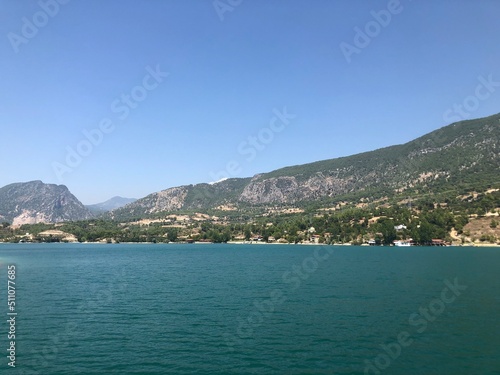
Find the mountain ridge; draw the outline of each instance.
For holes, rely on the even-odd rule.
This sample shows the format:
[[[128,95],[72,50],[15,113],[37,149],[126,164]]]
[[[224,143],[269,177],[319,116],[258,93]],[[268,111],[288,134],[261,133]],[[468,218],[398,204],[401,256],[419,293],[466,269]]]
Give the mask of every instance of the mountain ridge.
[[[290,166],[244,178],[230,178],[214,183],[204,183],[179,186],[155,192],[116,209],[116,204],[127,203],[121,198],[119,203],[110,200],[93,206],[106,204],[113,210],[104,212],[96,207],[94,212],[102,218],[118,220],[147,217],[169,212],[194,211],[204,212],[215,211],[237,211],[246,214],[264,207],[306,207],[314,204],[316,208],[334,206],[342,201],[370,203],[384,197],[415,197],[452,190],[456,195],[476,189],[483,190],[494,185],[498,187],[500,173],[500,113],[484,118],[461,121],[433,131],[404,144],[390,146],[349,156]],[[11,222],[15,225],[44,222],[53,223],[89,219],[96,216],[76,198],[65,185],[45,184],[38,180],[24,183],[15,183],[0,188],[0,221]]]
[[[130,217],[140,217],[172,211],[189,210],[208,210],[227,205],[239,208],[262,205],[298,205],[313,202],[330,202],[351,196],[373,199],[387,195],[405,194],[410,195],[441,191],[451,186],[455,189],[466,189],[499,183],[500,113],[483,118],[462,121],[445,126],[403,144],[390,146],[349,156],[286,167],[245,178],[232,178],[212,184],[187,185],[169,188],[149,195],[119,209],[111,211],[108,217],[119,219]]]

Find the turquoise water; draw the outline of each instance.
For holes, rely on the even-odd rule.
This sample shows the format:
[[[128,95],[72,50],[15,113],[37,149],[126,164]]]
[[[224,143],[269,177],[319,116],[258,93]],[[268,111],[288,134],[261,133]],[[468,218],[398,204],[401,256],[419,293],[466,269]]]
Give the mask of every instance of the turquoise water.
[[[0,248],[0,281],[2,293],[0,300],[0,347],[4,354],[0,360],[0,373],[19,374],[405,374],[500,374],[500,248],[388,248],[268,245],[170,245],[2,244]],[[16,368],[8,367],[7,284],[8,264],[16,264]]]

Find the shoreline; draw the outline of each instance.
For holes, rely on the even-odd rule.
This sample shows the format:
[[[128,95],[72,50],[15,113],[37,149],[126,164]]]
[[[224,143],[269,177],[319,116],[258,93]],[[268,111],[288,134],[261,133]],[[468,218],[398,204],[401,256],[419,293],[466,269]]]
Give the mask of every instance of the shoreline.
[[[225,245],[223,244],[232,245],[289,245],[312,246],[328,246],[343,247],[350,246],[354,247],[377,248],[400,248],[397,246],[369,246],[365,244],[360,245],[344,244],[305,243],[284,243],[274,242],[270,243],[259,241],[229,241],[225,243],[203,242],[162,242],[158,243],[152,242],[117,242],[112,243],[102,242],[21,242],[23,243],[15,242],[0,242],[0,246],[5,245],[34,244],[71,244],[94,245],[118,245],[122,244],[129,245],[173,245],[177,244],[188,245],[205,245],[216,244]],[[500,248],[500,244],[492,244],[484,243],[478,244],[473,243],[469,244],[454,244],[447,246],[411,246],[408,248],[417,247],[427,247],[431,248],[436,247],[450,247],[452,248],[456,247],[485,248]],[[402,247],[402,249],[406,249],[406,247]]]

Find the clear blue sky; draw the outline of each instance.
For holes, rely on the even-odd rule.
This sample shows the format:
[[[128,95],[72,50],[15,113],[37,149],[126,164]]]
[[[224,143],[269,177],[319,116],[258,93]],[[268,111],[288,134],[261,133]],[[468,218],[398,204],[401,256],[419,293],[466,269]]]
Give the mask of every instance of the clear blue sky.
[[[179,185],[213,181],[218,176],[245,177],[287,166],[348,155],[408,141],[460,118],[476,118],[500,112],[500,75],[500,3],[496,0],[461,1],[401,0],[382,1],[316,0],[244,0],[234,7],[237,1],[220,0],[218,13],[212,0],[108,0],[72,0],[55,6],[55,0],[28,1],[1,0],[0,85],[1,164],[0,185],[39,179],[48,183],[65,184],[85,204],[97,203],[116,195],[139,198],[156,191]],[[89,149],[83,131],[97,129],[103,121],[107,132]],[[271,120],[283,109],[296,116],[285,123]],[[83,155],[69,166],[66,160],[69,148],[77,152],[78,144]],[[455,104],[467,106],[461,114],[452,108]],[[154,79],[148,69],[164,71]],[[356,30],[371,33],[363,41]],[[488,89],[479,77],[493,82]],[[258,144],[251,143],[248,137],[256,137]]]

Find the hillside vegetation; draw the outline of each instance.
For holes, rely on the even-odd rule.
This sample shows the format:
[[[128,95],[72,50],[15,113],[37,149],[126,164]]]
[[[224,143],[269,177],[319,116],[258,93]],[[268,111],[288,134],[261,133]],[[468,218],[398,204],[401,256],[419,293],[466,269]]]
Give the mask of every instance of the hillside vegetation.
[[[245,241],[296,243],[312,243],[391,244],[396,240],[412,240],[419,244],[429,244],[437,239],[457,244],[497,244],[500,240],[500,113],[493,116],[451,124],[405,144],[388,147],[351,156],[284,168],[249,178],[233,178],[216,183],[180,186],[157,192],[93,219],[88,212],[65,188],[45,185],[40,182],[8,185],[0,190],[0,220],[6,221],[0,228],[0,241],[64,241],[143,242],[208,241],[212,242]],[[10,224],[23,213],[22,206],[30,208],[31,215],[51,214],[52,225],[33,222]],[[37,186],[43,194],[38,198]]]
[[[223,205],[233,207],[239,211],[253,213],[261,208],[278,205],[291,207],[316,208],[332,205],[342,201],[355,202],[373,202],[384,197],[407,197],[418,198],[428,195],[446,194],[450,198],[473,191],[484,191],[500,183],[500,114],[485,118],[459,122],[437,130],[403,145],[398,145],[356,155],[285,168],[243,179],[229,179],[213,185],[207,184],[190,185],[167,189],[150,195],[131,204],[110,213],[106,217],[119,220],[142,217],[164,212],[185,211],[195,210],[205,212]]]

